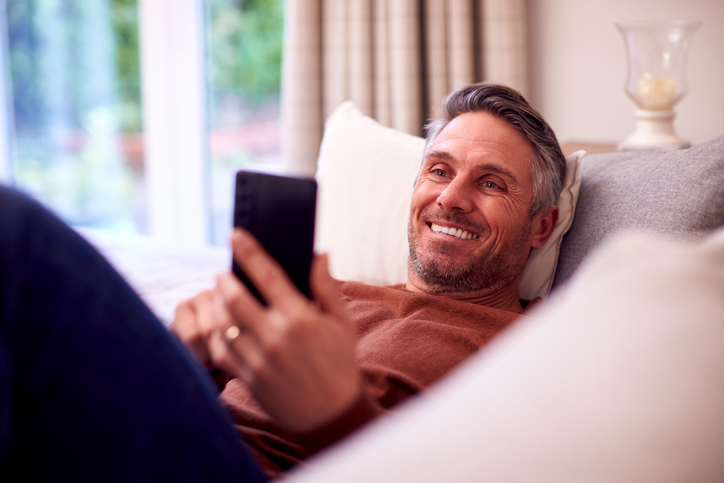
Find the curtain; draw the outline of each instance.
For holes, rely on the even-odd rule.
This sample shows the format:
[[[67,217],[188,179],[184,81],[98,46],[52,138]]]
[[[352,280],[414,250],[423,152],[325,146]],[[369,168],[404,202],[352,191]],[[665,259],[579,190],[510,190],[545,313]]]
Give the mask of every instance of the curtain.
[[[504,83],[527,95],[528,81],[526,0],[286,0],[284,54],[282,79],[282,112],[284,152],[289,167],[294,171],[309,174],[314,172],[325,119],[343,101],[352,100],[361,111],[389,127],[422,136],[424,124],[447,94],[461,85],[484,80]]]

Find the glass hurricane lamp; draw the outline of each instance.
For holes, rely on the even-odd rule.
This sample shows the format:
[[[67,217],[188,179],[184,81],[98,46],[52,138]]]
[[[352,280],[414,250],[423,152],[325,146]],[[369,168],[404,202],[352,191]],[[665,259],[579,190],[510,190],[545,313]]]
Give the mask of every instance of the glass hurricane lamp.
[[[691,144],[675,134],[673,122],[675,116],[674,106],[687,92],[685,69],[687,50],[692,37],[702,24],[698,21],[642,21],[638,22],[618,22],[616,26],[625,39],[628,62],[628,73],[625,91],[638,107],[635,111],[636,121],[635,132],[618,145],[619,150],[676,149],[688,148]]]

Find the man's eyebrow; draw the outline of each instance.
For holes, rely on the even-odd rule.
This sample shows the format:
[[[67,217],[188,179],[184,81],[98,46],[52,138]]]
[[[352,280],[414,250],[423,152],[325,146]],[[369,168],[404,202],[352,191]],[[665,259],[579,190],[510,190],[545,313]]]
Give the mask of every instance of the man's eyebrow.
[[[486,163],[477,167],[481,171],[488,171],[493,172],[517,181],[516,175],[505,167],[497,164]],[[449,153],[445,151],[429,151],[425,157],[424,162],[426,162],[430,159],[437,161],[450,161],[454,160],[453,156]]]
[[[451,160],[453,159],[452,155],[445,151],[440,151],[434,150],[427,153],[426,154],[424,160],[426,160],[430,158],[432,158],[436,160]]]
[[[482,171],[488,171],[496,173],[511,179],[517,181],[517,176],[513,172],[502,166],[494,164],[485,164],[478,167]]]

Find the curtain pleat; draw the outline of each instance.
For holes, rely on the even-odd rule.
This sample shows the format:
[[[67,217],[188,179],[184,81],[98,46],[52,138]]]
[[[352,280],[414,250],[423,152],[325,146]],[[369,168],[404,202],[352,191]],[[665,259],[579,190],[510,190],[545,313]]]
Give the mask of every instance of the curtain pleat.
[[[525,0],[285,0],[285,43],[282,91],[283,132],[285,156],[292,171],[310,174],[314,172],[325,119],[342,101],[352,100],[362,112],[393,128],[421,136],[424,124],[447,94],[456,88],[472,82],[487,80],[508,84],[526,94],[528,89],[528,72]]]
[[[389,0],[375,0],[373,12],[373,31],[374,47],[373,51],[374,73],[374,117],[383,125],[392,125],[392,84],[391,80],[390,55],[388,47],[390,41],[389,30]]]
[[[350,91],[350,98],[362,112],[371,115],[373,111],[373,67],[372,18],[372,0],[359,0],[350,4],[349,20],[349,30],[350,42],[349,46],[350,56],[350,71],[349,75]]]
[[[389,24],[390,36],[389,49],[390,53],[391,79],[392,128],[419,135],[422,131],[421,81],[419,27],[419,2],[415,0],[390,0],[390,20]]]
[[[348,67],[349,45],[347,33],[348,27],[347,23],[349,6],[347,1],[333,0],[323,0],[323,19],[322,28],[324,41],[322,53],[324,105],[320,106],[323,110],[325,118],[331,113],[327,106],[335,106],[344,101],[349,99],[349,71]],[[303,3],[307,0],[287,0],[287,3]],[[287,43],[285,41],[285,56]]]
[[[425,0],[425,55],[427,76],[426,80],[427,92],[427,108],[430,114],[434,113],[441,100],[450,92],[449,85],[449,52],[447,47],[448,43],[448,28],[446,2],[439,0]]]
[[[282,65],[282,103],[281,116],[282,120],[283,150],[288,171],[299,174],[313,174],[316,167],[316,160],[323,132],[322,91],[322,31],[321,0],[288,0],[285,5],[285,41]]]
[[[486,80],[506,84],[517,89],[525,95],[528,91],[528,61],[526,7],[525,0],[487,0],[483,2],[483,13],[482,17],[484,73]]]
[[[468,0],[448,0],[449,11],[448,20],[448,42],[447,47],[450,53],[449,76],[449,91],[475,81],[475,60],[474,56],[475,42],[473,31],[475,18],[473,14],[473,3]]]

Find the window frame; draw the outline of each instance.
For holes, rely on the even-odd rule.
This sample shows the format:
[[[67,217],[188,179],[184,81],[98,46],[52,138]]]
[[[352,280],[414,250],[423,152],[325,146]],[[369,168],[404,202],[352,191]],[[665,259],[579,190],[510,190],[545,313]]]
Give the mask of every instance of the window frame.
[[[208,117],[205,50],[205,0],[138,0],[139,34],[142,80],[145,183],[149,234],[155,237],[206,245],[211,239],[209,181]]]

